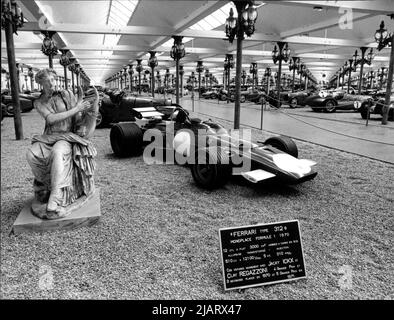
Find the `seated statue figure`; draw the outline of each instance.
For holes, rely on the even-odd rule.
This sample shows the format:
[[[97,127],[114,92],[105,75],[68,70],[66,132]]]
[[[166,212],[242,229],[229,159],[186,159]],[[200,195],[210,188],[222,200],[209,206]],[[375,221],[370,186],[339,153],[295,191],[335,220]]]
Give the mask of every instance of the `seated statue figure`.
[[[94,87],[93,101],[84,101],[81,87],[79,87],[77,97],[69,90],[55,91],[55,84],[56,71],[47,68],[38,71],[35,77],[36,82],[42,86],[42,93],[34,102],[34,107],[45,120],[45,127],[43,135],[33,135],[31,147],[27,150],[27,160],[32,170],[34,177],[33,187],[35,192],[35,196],[31,207],[33,214],[43,219],[55,219],[64,217],[87,201],[94,191],[94,184],[93,175],[95,168],[94,158],[97,153],[95,148],[88,138],[94,133],[98,108],[99,95]]]

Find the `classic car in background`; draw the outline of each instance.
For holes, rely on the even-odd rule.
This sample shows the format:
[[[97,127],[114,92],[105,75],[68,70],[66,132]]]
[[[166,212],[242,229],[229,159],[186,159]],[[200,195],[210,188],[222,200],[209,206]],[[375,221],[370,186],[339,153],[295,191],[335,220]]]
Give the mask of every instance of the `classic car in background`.
[[[14,104],[12,98],[12,96],[8,90],[2,90],[1,95],[1,103],[5,105],[5,112],[4,116],[13,117],[14,113]],[[23,113],[31,111],[34,107],[33,102],[38,97],[36,92],[34,95],[30,94],[19,94],[19,96],[21,111]]]
[[[358,109],[363,119],[370,119],[371,114],[377,114],[381,116],[383,115],[383,107],[385,103],[385,99],[379,99],[375,100],[371,98],[368,98],[361,103],[357,102],[360,106],[359,109]],[[389,111],[388,116],[388,120],[393,121],[394,121],[394,95],[393,93],[390,97]]]
[[[115,123],[123,121],[134,121],[135,118],[131,110],[136,107],[150,107],[160,105],[171,105],[172,101],[171,98],[154,98],[150,96],[140,96],[124,92],[126,91],[107,91],[106,93],[100,101],[99,113],[97,117],[97,122],[96,124],[97,128],[106,127],[111,123]]]
[[[288,93],[287,97],[287,101],[286,101],[290,108],[295,108],[300,106],[304,106],[306,105],[305,102],[308,97],[312,94],[310,90],[303,90],[305,91],[292,92]]]
[[[305,105],[310,106],[313,111],[318,112],[323,111],[329,113],[335,112],[337,110],[349,110],[356,111],[360,104],[354,103],[358,101],[361,102],[371,97],[370,96],[360,95],[355,95],[344,93],[342,97],[341,93],[337,95],[323,92],[319,92],[319,94],[315,94],[310,96],[305,99]]]

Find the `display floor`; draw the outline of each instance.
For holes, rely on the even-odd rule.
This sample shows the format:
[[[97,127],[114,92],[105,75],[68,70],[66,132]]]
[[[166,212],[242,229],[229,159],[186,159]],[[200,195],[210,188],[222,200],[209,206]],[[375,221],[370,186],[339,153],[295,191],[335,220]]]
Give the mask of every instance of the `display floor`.
[[[393,299],[392,246],[393,165],[388,163],[302,141],[296,140],[301,158],[306,158],[317,162],[318,176],[313,180],[294,186],[265,183],[258,186],[234,179],[223,188],[213,191],[202,190],[194,184],[190,171],[187,167],[172,165],[148,165],[139,157],[119,159],[114,156],[110,146],[109,129],[97,129],[92,139],[98,151],[96,185],[100,190],[101,217],[97,224],[70,231],[60,231],[14,235],[9,233],[26,200],[31,198],[33,177],[24,156],[32,135],[41,133],[45,123],[34,110],[22,115],[25,140],[15,141],[13,118],[4,118],[1,127],[1,299],[10,299],[254,299]],[[237,291],[224,291],[218,232],[220,228],[290,220],[299,220],[307,279]],[[253,128],[253,140],[264,140],[273,134]],[[228,121],[215,119],[229,129],[232,124]],[[204,117],[197,113],[192,116]]]

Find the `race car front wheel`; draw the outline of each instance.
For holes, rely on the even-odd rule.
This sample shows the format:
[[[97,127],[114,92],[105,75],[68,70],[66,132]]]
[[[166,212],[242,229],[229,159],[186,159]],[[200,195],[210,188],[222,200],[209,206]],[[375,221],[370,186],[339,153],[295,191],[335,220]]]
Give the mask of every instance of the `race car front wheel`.
[[[288,154],[296,158],[298,158],[298,150],[297,146],[293,140],[291,138],[283,136],[278,136],[276,137],[272,137],[267,139],[264,143],[266,145],[270,145],[275,148]]]
[[[222,163],[222,157],[220,151],[214,152],[210,151],[206,151],[198,150],[198,152],[204,152],[204,158],[196,159],[196,163],[191,165],[191,171],[193,178],[197,185],[203,188],[211,190],[218,188],[224,185],[229,179],[231,175],[231,168],[230,164]],[[205,161],[200,161],[202,159]]]
[[[140,154],[142,150],[143,140],[143,134],[141,129],[134,123],[120,123],[115,125],[111,128],[110,135],[110,140],[112,149],[116,156],[123,157]]]

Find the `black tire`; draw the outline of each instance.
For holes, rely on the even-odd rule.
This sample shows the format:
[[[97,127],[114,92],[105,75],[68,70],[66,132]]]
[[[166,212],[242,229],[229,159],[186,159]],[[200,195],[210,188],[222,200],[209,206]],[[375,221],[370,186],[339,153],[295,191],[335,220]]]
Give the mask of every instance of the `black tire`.
[[[332,100],[328,100],[327,102],[326,100],[324,111],[328,113],[332,113],[336,111],[336,103]]]
[[[225,94],[221,94],[220,96],[220,100],[222,101],[226,101],[227,100],[227,96]]]
[[[120,123],[115,125],[111,128],[110,135],[110,140],[112,149],[116,156],[123,157],[135,155],[139,155],[142,151],[143,139],[143,134],[141,129],[134,123]]]
[[[266,145],[270,145],[275,148],[287,153],[296,158],[298,158],[298,150],[297,146],[294,141],[290,138],[285,136],[278,136],[276,137],[272,137],[267,139],[264,143]]]
[[[246,101],[246,97],[243,95],[241,95],[240,98],[240,103],[244,103]]]
[[[194,180],[197,185],[205,189],[212,190],[220,187],[227,183],[230,178],[232,170],[231,165],[222,163],[222,156],[220,152],[215,152],[206,150],[204,156],[205,154],[205,163],[201,163],[200,161],[196,161],[197,163],[191,165],[191,172]]]
[[[10,117],[13,117],[14,115],[14,105],[12,103],[8,103],[6,106],[6,115]]]
[[[298,102],[297,98],[292,98],[289,103],[290,108],[296,108],[298,104]]]
[[[370,113],[368,116],[368,111],[369,103],[367,102],[365,103],[363,103],[360,108],[359,111],[361,115],[362,119],[367,120],[365,119],[370,118]]]

